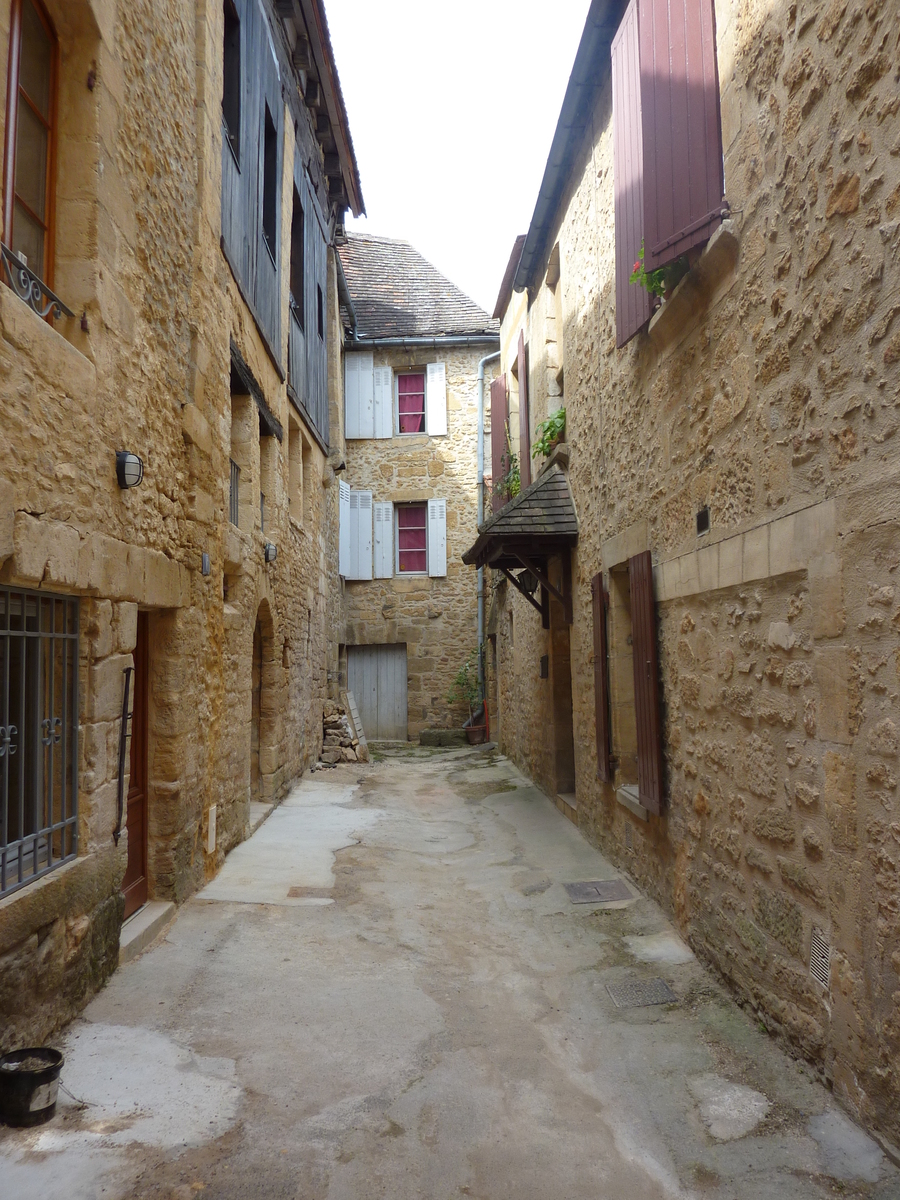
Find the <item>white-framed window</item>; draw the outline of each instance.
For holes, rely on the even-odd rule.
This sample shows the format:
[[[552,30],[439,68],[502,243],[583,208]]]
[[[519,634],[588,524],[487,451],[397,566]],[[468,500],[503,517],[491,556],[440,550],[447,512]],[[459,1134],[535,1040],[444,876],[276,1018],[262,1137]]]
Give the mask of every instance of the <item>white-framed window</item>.
[[[448,433],[446,374],[445,363],[433,363],[394,375],[391,366],[374,366],[374,354],[369,351],[352,351],[344,355],[345,435],[347,439],[388,439],[394,436],[425,433],[429,436],[444,436]]]
[[[433,577],[445,577],[447,572],[446,529],[446,500],[441,499],[394,505],[394,519],[395,551],[394,568],[397,575],[427,575]]]
[[[395,429],[398,436],[424,433],[430,436],[441,436],[447,434],[446,368],[444,363],[433,363],[426,366],[397,374],[394,392],[395,416]]]

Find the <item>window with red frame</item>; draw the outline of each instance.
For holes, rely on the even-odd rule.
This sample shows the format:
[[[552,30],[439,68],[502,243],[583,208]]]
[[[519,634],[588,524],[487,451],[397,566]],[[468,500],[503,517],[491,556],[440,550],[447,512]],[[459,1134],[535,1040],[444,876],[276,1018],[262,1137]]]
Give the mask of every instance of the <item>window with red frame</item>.
[[[12,0],[6,148],[4,168],[4,240],[13,252],[25,259],[28,267],[46,283],[52,283],[54,196],[58,46],[52,26],[42,6],[35,0]]]
[[[397,505],[397,573],[425,573],[427,569],[427,503],[421,504]]]
[[[425,432],[425,411],[426,377],[424,373],[403,374],[398,376],[398,414],[399,434]]]

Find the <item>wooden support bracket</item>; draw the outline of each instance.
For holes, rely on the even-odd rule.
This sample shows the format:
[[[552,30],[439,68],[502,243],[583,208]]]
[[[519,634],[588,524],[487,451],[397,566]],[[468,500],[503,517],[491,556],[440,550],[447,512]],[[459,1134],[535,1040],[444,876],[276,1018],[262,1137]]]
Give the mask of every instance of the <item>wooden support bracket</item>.
[[[543,616],[543,606],[537,602],[531,594],[527,592],[514,575],[504,566],[499,568],[506,577],[535,609]]]

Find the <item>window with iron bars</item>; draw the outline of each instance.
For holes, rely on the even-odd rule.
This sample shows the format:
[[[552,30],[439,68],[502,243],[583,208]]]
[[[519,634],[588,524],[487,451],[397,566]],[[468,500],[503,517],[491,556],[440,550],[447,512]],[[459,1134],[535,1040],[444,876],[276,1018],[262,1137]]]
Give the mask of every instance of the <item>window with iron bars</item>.
[[[76,598],[0,587],[0,896],[9,893],[75,857],[77,850],[78,695],[78,652],[79,604]]]

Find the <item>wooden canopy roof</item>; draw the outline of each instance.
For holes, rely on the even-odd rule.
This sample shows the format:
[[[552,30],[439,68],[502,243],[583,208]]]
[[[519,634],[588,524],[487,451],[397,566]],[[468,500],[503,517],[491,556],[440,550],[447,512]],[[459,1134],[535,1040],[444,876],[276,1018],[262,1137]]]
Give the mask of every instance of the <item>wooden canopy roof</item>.
[[[506,570],[523,568],[523,559],[544,561],[577,543],[578,524],[565,472],[554,464],[532,484],[481,525],[476,543],[461,556],[465,564]]]

